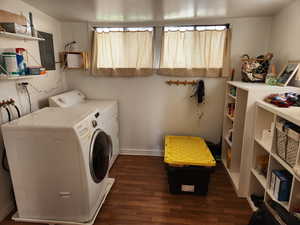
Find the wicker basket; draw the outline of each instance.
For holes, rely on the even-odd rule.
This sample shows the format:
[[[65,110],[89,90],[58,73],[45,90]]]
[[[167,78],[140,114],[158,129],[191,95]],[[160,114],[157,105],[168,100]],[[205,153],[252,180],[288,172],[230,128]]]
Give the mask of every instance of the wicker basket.
[[[277,122],[276,125],[276,147],[277,153],[284,161],[286,158],[286,154],[287,138],[287,134],[283,129],[283,124],[279,122]]]
[[[286,156],[286,161],[290,166],[294,167],[296,163],[296,159],[299,146],[299,133],[291,129],[288,129],[287,134],[287,139]]]
[[[286,162],[292,167],[294,167],[296,163],[296,159],[299,146],[300,136],[300,134],[293,130],[288,128],[287,129],[283,129],[283,124],[277,121],[276,126],[276,150],[278,155]]]

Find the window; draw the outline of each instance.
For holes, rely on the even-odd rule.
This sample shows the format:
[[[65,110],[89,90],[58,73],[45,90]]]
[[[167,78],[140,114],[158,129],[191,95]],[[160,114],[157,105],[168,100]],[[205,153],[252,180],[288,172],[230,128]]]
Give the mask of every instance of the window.
[[[107,76],[130,76],[153,75],[153,27],[148,27],[136,28],[97,28],[94,34],[94,39],[92,63],[92,73]]]
[[[230,46],[230,29],[227,29],[227,26],[186,26],[176,27],[164,27],[162,45],[159,74],[163,75],[180,76],[205,76],[212,77],[229,76],[229,62]]]

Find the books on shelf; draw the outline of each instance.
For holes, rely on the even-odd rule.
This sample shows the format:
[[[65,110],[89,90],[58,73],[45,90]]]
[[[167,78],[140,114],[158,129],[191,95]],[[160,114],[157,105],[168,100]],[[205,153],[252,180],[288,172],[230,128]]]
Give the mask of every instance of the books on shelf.
[[[291,189],[292,179],[292,175],[290,174],[285,170],[273,170],[272,172],[270,186],[270,190],[276,200],[281,201],[289,201],[289,198]]]

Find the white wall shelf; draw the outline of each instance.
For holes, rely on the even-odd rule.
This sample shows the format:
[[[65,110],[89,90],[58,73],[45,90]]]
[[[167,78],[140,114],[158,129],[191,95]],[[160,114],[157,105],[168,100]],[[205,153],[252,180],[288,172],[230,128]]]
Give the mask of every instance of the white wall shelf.
[[[254,176],[250,176],[250,185],[247,199],[248,199],[250,207],[254,210],[253,204],[250,197],[253,194],[259,195],[264,197],[264,201],[272,200],[276,202],[292,213],[295,209],[300,208],[300,178],[295,174],[294,169],[278,156],[277,151],[276,129],[274,125],[280,118],[294,123],[300,127],[299,114],[300,116],[300,107],[280,108],[260,100],[256,103],[255,128],[255,138],[252,151],[252,161],[251,172]],[[277,169],[286,170],[293,177],[289,199],[289,201],[279,201],[270,189],[271,177],[272,171]],[[256,169],[258,157],[262,155],[267,156],[268,164],[266,177],[263,175]],[[296,166],[300,166],[300,158],[299,147],[296,159]],[[262,135],[265,130],[271,130],[271,137]],[[251,185],[258,182],[262,185],[261,186]],[[269,142],[269,145],[264,144]]]
[[[253,151],[253,147],[256,139],[257,144],[261,146],[262,149],[265,149],[265,154],[269,153],[271,148],[268,141],[260,139],[262,138],[261,129],[268,123],[273,120],[273,118],[260,121],[262,128],[258,128],[258,130],[254,132],[255,106],[255,102],[264,98],[270,94],[276,93],[280,93],[288,91],[298,91],[300,94],[300,89],[293,87],[287,87],[271,86],[260,83],[248,83],[236,81],[228,81],[226,87],[226,95],[224,110],[223,130],[222,151],[222,161],[231,179],[237,193],[238,197],[248,197],[250,186],[250,179],[252,166],[251,162]],[[234,104],[235,106],[234,119],[228,115],[228,104]],[[231,154],[230,166],[228,169],[226,164],[227,160],[227,157],[229,150]],[[232,142],[228,142],[228,135],[230,129],[233,129],[232,138]],[[236,97],[232,95],[230,89],[235,88]],[[254,185],[258,187],[259,183]],[[298,115],[299,122],[300,124],[300,118]]]
[[[34,37],[27,35],[13,33],[0,31],[0,37],[8,38],[12,39],[21,40],[38,41],[43,41],[46,39],[35,37]]]
[[[0,80],[14,80],[25,79],[29,79],[38,78],[47,77],[47,74],[41,75],[26,75],[22,76],[10,75],[5,75],[1,74],[3,75],[0,74]]]

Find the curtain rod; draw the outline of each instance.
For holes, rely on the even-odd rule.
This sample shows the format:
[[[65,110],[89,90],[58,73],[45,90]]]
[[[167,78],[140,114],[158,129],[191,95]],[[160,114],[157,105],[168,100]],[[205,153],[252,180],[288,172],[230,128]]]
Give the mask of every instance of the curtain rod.
[[[124,27],[120,26],[113,27],[107,26],[90,26],[95,30],[97,28],[125,28],[138,27],[136,28],[141,27],[178,27],[195,26],[203,26],[207,27],[212,26],[224,26],[228,29],[229,29],[231,24],[227,23],[228,24],[216,24],[200,25],[167,25],[161,26],[151,25],[139,26],[141,25],[136,26],[132,25],[134,26],[128,26]]]
[[[230,24],[228,23],[226,24],[216,24],[202,25],[203,24],[197,25],[166,25],[163,27],[172,27],[172,26],[176,27],[180,27],[193,26],[202,26],[206,27],[215,26],[225,26],[226,28],[230,28]]]

